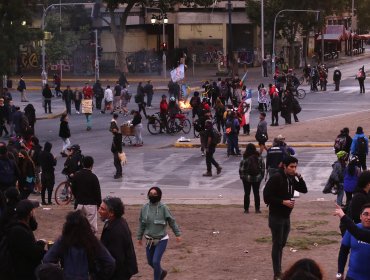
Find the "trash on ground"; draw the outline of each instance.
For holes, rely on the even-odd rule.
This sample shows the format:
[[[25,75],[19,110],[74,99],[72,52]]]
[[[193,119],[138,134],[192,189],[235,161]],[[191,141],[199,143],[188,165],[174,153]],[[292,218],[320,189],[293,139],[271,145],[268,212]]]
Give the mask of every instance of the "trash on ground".
[[[176,141],[179,142],[190,142],[192,141],[188,138],[186,138],[182,136],[183,137],[181,137]]]

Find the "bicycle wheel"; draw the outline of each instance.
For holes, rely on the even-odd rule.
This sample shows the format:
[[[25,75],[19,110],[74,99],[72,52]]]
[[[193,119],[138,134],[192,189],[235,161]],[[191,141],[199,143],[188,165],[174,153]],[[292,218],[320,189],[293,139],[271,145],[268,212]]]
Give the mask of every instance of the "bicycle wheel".
[[[147,126],[149,133],[153,135],[159,134],[161,125],[159,120],[157,119],[154,120],[150,122],[152,123],[148,123]]]
[[[303,99],[306,95],[306,94],[305,90],[301,89],[298,89],[297,92],[297,96],[299,99]]]
[[[63,181],[65,182],[60,183],[57,187],[54,194],[55,200],[58,205],[65,205],[69,204],[72,199],[73,196],[71,190],[70,185],[68,181]]]
[[[191,128],[191,123],[189,119],[185,119],[182,124],[182,131],[186,134],[188,134],[190,132]]]
[[[176,121],[176,119],[172,119],[168,121],[167,126],[167,133],[172,135],[178,132],[178,125]]]

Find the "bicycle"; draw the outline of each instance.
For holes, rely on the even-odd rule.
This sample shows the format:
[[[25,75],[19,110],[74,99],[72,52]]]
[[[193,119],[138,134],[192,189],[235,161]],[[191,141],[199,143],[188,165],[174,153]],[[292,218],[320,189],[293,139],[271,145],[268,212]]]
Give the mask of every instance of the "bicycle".
[[[189,119],[187,119],[183,114],[184,118],[178,118],[177,116],[169,118],[167,128],[167,132],[170,134],[174,134],[179,132],[182,131],[186,134],[187,134],[190,132],[191,128],[191,123]]]
[[[155,135],[159,134],[161,130],[167,131],[167,127],[166,126],[163,122],[159,112],[156,113],[150,116],[148,116],[148,122],[147,127],[150,134]]]
[[[292,91],[293,95],[294,96],[295,96],[299,99],[303,99],[306,95],[306,91],[304,89],[300,89],[296,88]]]
[[[71,187],[71,183],[69,178],[67,175],[67,180],[60,183],[57,187],[55,191],[54,196],[55,200],[58,205],[67,205],[74,199]]]

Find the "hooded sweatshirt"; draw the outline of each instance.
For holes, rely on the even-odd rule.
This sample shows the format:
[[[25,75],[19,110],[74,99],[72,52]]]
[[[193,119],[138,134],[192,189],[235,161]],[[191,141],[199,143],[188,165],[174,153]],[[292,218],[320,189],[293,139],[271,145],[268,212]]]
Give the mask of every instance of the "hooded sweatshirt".
[[[54,173],[54,166],[56,165],[57,161],[54,157],[52,153],[51,154],[52,145],[50,142],[46,142],[44,146],[44,150],[40,153],[39,158],[40,165],[42,170],[42,172],[49,173]]]

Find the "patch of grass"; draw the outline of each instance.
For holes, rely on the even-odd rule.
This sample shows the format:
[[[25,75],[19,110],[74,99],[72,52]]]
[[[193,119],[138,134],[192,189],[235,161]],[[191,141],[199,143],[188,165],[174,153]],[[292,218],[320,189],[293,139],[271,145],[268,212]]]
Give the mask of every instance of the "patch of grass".
[[[309,215],[316,216],[330,216],[330,213],[326,212],[311,212],[313,213],[309,213]]]
[[[171,273],[180,273],[181,271],[181,269],[177,267],[172,267],[171,269]]]
[[[300,230],[304,230],[316,227],[321,225],[325,225],[328,224],[328,221],[320,220],[308,220],[304,221],[296,222],[294,224],[294,229]]]
[[[290,237],[288,238],[287,247],[291,247],[297,250],[308,250],[314,247],[319,246],[329,245],[330,244],[336,243],[339,241],[329,239],[327,238],[322,238],[315,236],[311,236],[309,237]],[[255,239],[256,242],[261,243],[271,243],[272,239],[271,236],[266,236]]]

